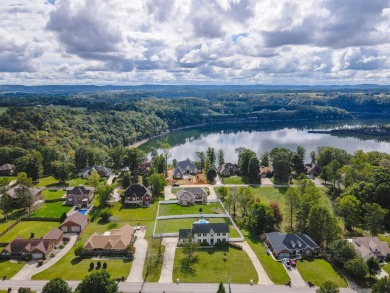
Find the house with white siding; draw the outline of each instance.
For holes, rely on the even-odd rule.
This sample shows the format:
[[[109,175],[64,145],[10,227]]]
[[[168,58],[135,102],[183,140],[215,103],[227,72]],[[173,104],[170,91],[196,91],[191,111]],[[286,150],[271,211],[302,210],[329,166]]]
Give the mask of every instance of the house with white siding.
[[[192,225],[192,229],[179,229],[179,244],[183,244],[187,241],[192,241],[200,243],[200,244],[213,246],[218,243],[223,242],[229,242],[229,237],[230,229],[228,223],[208,223],[208,221],[203,220],[196,222]]]

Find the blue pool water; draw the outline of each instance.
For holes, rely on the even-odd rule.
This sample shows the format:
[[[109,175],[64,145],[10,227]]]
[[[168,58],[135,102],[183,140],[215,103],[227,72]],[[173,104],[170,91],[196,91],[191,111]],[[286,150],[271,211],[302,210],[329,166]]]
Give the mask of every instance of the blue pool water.
[[[84,215],[87,213],[87,209],[80,209],[77,211]]]
[[[204,224],[209,223],[207,220],[201,219],[196,222],[199,224]]]

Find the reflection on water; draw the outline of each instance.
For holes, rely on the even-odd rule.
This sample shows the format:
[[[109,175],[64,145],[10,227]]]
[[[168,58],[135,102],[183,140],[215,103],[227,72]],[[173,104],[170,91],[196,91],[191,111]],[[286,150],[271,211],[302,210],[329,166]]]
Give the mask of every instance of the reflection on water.
[[[233,162],[237,162],[237,155],[234,150],[239,147],[245,147],[253,150],[259,155],[276,147],[284,147],[293,150],[299,145],[305,147],[306,151],[306,158],[308,161],[310,151],[316,150],[320,146],[331,146],[346,149],[348,153],[353,153],[359,149],[366,151],[377,151],[390,153],[390,142],[378,142],[374,140],[365,140],[349,137],[338,137],[327,134],[318,134],[308,133],[308,130],[329,129],[346,126],[365,125],[373,125],[379,123],[390,123],[390,120],[351,120],[353,121],[319,122],[284,122],[268,123],[238,124],[218,124],[174,131],[161,137],[153,139],[141,146],[144,151],[150,153],[153,149],[158,149],[162,142],[168,142],[172,147],[171,151],[172,155],[171,159],[183,160],[189,158],[197,161],[196,152],[201,151],[206,151],[208,147],[214,147],[216,150],[223,149],[225,156],[225,161]]]

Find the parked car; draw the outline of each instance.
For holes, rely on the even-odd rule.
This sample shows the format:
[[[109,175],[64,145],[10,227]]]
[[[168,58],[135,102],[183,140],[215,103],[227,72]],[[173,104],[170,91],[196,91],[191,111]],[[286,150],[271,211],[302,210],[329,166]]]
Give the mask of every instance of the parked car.
[[[173,183],[172,186],[175,187],[179,187],[181,185],[177,183]]]
[[[291,269],[291,264],[289,260],[290,259],[284,258],[283,257],[282,261],[285,266],[287,269]]]
[[[296,267],[296,260],[294,259],[290,259],[290,263],[292,267]]]

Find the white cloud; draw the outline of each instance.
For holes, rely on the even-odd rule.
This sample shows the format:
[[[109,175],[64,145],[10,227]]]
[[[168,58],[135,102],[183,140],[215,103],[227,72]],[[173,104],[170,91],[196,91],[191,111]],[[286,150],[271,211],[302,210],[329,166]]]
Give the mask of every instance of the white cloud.
[[[390,0],[369,1],[363,0],[304,0],[151,0],[139,1],[117,0],[87,0],[27,1],[5,0],[0,15],[0,83],[40,84],[49,83],[88,83],[99,84],[164,82],[173,83],[301,83],[351,83],[372,82],[389,83],[390,27]]]

